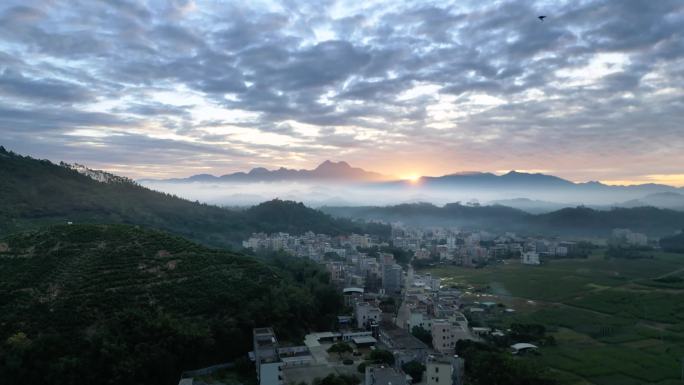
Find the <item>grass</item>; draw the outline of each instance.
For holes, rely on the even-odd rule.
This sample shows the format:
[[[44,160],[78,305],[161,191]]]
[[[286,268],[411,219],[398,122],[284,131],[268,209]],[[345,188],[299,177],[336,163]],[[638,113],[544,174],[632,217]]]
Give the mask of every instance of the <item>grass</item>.
[[[552,260],[541,266],[524,266],[515,262],[479,269],[471,269],[441,266],[430,270],[434,275],[442,277],[445,283],[462,286],[474,296],[484,296],[490,301],[502,302],[517,309],[516,315],[506,320],[494,320],[498,324],[509,322],[531,322],[544,324],[557,340],[557,346],[544,347],[538,359],[553,370],[561,384],[625,385],[650,383],[663,385],[680,384],[681,360],[684,355],[684,287],[678,279],[662,279],[662,277],[684,277],[684,255],[656,253],[654,259],[625,260],[619,259],[605,259],[600,251],[586,259]]]

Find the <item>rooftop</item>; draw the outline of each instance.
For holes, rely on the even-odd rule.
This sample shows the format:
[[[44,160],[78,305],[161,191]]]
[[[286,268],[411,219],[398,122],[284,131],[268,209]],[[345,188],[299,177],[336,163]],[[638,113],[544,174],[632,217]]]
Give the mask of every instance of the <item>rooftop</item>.
[[[409,350],[428,349],[427,345],[412,335],[406,330],[395,325],[387,323],[383,323],[381,331],[387,338],[391,340],[391,349]]]

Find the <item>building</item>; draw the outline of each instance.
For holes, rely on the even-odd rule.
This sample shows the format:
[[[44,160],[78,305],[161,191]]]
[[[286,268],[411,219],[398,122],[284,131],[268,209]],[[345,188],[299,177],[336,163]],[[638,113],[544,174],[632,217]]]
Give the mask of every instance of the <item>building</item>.
[[[357,302],[355,309],[356,324],[357,328],[362,329],[366,329],[375,324],[379,323],[381,318],[381,311],[378,307],[366,302]]]
[[[426,371],[425,373],[427,385],[463,385],[464,369],[464,360],[458,356],[440,355],[429,355],[426,361]]]
[[[382,323],[379,333],[379,340],[395,356],[395,365],[399,367],[405,363],[412,361],[424,362],[430,349],[427,345],[404,329],[389,323]]]
[[[614,229],[608,244],[618,247],[635,247],[633,246],[642,247],[648,245],[648,239],[646,235],[639,233],[635,233],[628,229]]]
[[[431,332],[432,336],[433,348],[439,352],[445,354],[453,354],[457,341],[463,339],[471,339],[471,336],[467,327],[460,323],[454,323],[444,319],[437,319],[432,322]]]
[[[395,263],[391,264],[383,265],[382,285],[386,295],[391,295],[396,294],[401,292],[401,281],[403,273],[402,267]]]
[[[283,384],[282,371],[282,362],[278,353],[278,344],[274,331],[269,327],[264,328],[255,328],[253,331],[253,336],[254,356],[256,368],[257,378],[259,385],[279,385]]]
[[[541,264],[540,260],[539,255],[537,252],[533,251],[528,251],[521,254],[521,263],[527,265],[539,265]]]
[[[359,287],[348,287],[343,289],[343,295],[344,301],[346,306],[350,306],[351,307],[355,305],[355,303],[361,301],[363,297],[364,289]]]
[[[409,385],[410,382],[407,378],[408,376],[391,367],[376,365],[368,365],[365,370],[365,385]]]

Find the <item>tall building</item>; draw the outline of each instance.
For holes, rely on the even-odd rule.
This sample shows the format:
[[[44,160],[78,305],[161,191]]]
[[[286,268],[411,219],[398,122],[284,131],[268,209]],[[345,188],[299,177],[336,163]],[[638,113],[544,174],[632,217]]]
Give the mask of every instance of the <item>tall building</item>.
[[[382,285],[385,293],[389,295],[396,294],[401,292],[401,282],[403,271],[400,265],[394,264],[383,265]]]
[[[254,354],[257,376],[260,385],[282,385],[282,362],[278,353],[278,343],[274,332],[269,326],[262,328],[257,328],[253,329],[253,338]]]

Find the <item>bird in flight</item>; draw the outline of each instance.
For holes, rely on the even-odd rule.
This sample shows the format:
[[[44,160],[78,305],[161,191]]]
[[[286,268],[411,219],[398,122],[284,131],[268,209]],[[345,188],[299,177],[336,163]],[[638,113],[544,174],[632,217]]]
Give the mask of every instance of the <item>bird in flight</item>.
[[[539,18],[538,19],[542,22],[543,22],[546,17],[547,16],[542,15],[537,17]]]

